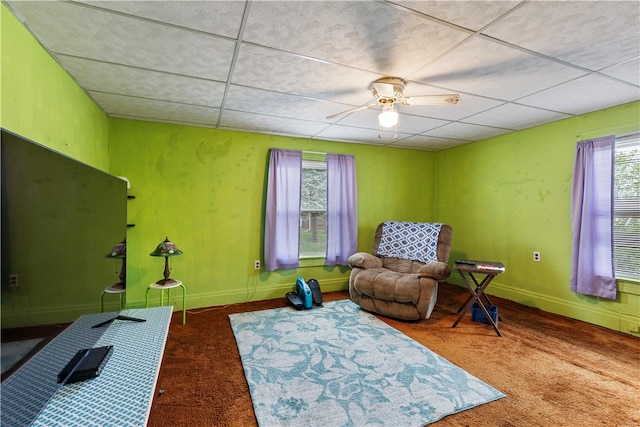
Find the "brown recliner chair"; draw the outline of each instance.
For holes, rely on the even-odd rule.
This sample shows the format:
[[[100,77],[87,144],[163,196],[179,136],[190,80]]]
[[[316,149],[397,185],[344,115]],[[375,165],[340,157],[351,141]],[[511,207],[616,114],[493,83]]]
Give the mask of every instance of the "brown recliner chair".
[[[349,291],[351,300],[367,311],[402,320],[417,320],[429,318],[437,300],[438,282],[446,280],[452,274],[447,264],[450,252],[452,236],[452,229],[450,225],[434,223],[416,223],[387,221],[378,226],[374,238],[372,254],[359,252],[349,257],[348,262],[352,269],[349,281]]]

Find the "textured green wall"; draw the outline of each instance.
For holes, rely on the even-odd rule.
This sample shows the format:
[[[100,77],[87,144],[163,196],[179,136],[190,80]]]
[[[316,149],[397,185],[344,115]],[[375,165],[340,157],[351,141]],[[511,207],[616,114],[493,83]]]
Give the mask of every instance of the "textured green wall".
[[[185,254],[171,259],[172,276],[182,280],[188,288],[188,307],[202,307],[251,300],[284,297],[284,293],[292,289],[297,276],[318,279],[324,291],[347,288],[349,270],[344,267],[309,266],[295,270],[270,273],[253,269],[254,260],[262,258],[265,186],[269,147],[353,154],[356,158],[359,212],[359,247],[364,250],[370,250],[376,224],[388,219],[424,221],[433,220],[433,153],[425,152],[252,134],[165,124],[112,119],[110,131],[111,173],[127,176],[131,183],[130,195],[137,197],[129,202],[129,222],[136,224],[128,232],[128,303],[133,306],[142,305],[147,284],[162,278],[163,260],[148,255],[167,235]]]
[[[0,91],[1,95],[0,110],[0,126],[15,133],[102,170],[109,171],[108,140],[108,117],[42,47],[2,3],[0,7]]]
[[[572,173],[576,144],[578,140],[610,134],[637,131],[640,127],[640,102],[629,104],[447,150],[436,154],[436,216],[454,227],[452,259],[469,258],[505,262],[506,272],[495,279],[487,291],[525,304],[629,333],[637,333],[640,322],[640,283],[619,282],[620,296],[614,301],[577,294],[570,291],[571,234],[570,213]],[[541,251],[541,262],[533,262],[533,251]],[[452,280],[462,283],[457,274]]]

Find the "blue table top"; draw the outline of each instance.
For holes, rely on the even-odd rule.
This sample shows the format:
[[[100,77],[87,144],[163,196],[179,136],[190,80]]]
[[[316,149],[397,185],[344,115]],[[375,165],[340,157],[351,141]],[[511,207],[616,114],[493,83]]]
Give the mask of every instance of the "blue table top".
[[[120,312],[94,314],[82,316],[3,382],[1,387],[2,399],[1,424],[9,426],[102,426],[145,426],[147,421],[163,354],[173,307],[166,306],[153,308],[124,310]],[[79,349],[113,345],[113,353],[100,375],[96,378],[63,386],[57,383],[57,375]],[[117,320],[102,328],[90,328],[96,324],[113,317],[117,314],[146,319],[146,323]]]

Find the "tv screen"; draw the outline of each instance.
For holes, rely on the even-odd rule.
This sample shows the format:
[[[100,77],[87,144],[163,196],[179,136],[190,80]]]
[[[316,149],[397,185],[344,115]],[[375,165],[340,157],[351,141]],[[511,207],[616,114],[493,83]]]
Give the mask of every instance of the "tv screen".
[[[106,287],[118,282],[123,260],[106,258],[111,248],[126,237],[127,184],[123,180],[2,129],[1,140],[1,179],[2,243],[1,318],[4,342],[8,329],[71,323],[83,314],[99,312],[101,294]],[[113,300],[107,311],[119,309],[117,296]]]

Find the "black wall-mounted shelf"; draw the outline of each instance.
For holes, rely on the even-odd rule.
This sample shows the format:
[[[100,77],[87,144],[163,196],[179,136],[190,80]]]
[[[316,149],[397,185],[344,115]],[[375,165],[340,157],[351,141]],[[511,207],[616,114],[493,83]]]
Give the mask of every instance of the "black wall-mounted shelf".
[[[135,199],[135,196],[131,195],[127,195],[127,199],[132,200],[130,199]],[[130,228],[135,227],[135,224],[127,224],[127,228]]]

